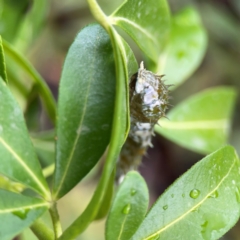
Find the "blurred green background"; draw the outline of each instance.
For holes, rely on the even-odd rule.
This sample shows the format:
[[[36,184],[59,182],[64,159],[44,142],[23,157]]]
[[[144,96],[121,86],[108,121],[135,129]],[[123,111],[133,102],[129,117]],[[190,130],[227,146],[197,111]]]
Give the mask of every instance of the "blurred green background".
[[[35,1],[35,6],[31,0],[8,0],[9,13],[1,10],[5,0],[0,0],[0,33],[31,61],[46,81],[57,98],[58,86],[64,59],[69,47],[79,30],[89,23],[94,22],[85,0],[73,0],[63,1],[53,0]],[[211,87],[221,85],[235,86],[236,90],[240,89],[240,0],[181,0],[168,0],[172,14],[191,4],[198,10],[208,34],[208,48],[202,63],[196,72],[182,85],[172,92],[172,98],[171,102],[173,106],[189,96],[202,90]],[[185,149],[171,142],[160,136],[156,136],[153,141],[154,148],[149,149],[148,154],[143,160],[140,170],[148,183],[152,204],[163,191],[178,177],[204,156]],[[63,227],[67,227],[81,212],[87,204],[93,192],[100,174],[101,164],[99,164],[87,178],[62,199],[58,204]],[[32,115],[28,124],[30,131],[50,130],[52,126],[44,111],[39,111],[40,102],[33,96],[27,103],[14,89],[19,101],[27,116]],[[237,150],[240,155],[240,99],[238,95],[233,117],[232,130],[229,141]],[[100,240],[104,239],[104,220],[97,221],[78,239],[87,240],[95,239]],[[105,13],[110,14],[123,0],[98,0]],[[228,233],[221,239],[228,240],[240,240],[240,222]],[[53,158],[51,152],[54,147],[49,144],[46,156],[41,155],[43,165],[49,164],[45,157]],[[28,229],[24,234],[15,239],[31,240],[35,238]],[[130,41],[132,47],[139,63],[143,58],[138,48]],[[31,17],[26,18],[32,6],[37,8]],[[46,214],[46,221],[50,221]],[[167,79],[170,84],[171,79]]]

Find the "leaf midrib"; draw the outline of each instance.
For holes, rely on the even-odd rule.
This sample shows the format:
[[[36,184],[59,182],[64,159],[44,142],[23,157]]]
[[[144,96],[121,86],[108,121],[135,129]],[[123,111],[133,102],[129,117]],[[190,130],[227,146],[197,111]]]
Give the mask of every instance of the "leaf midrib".
[[[70,153],[65,170],[62,176],[62,178],[59,184],[56,192],[55,193],[55,197],[57,200],[58,196],[58,195],[62,187],[64,181],[68,173],[69,168],[71,164],[74,153],[79,139],[81,134],[81,131],[83,123],[86,113],[87,108],[87,104],[89,97],[89,93],[92,82],[94,78],[93,77],[93,73],[92,75],[89,82],[85,97],[84,106],[81,118],[80,119],[78,126],[79,131],[77,131],[77,134],[74,142],[73,147]],[[92,71],[91,72],[92,74]]]
[[[24,206],[12,208],[5,209],[1,210],[0,208],[0,214],[4,214],[9,213],[16,211],[29,210],[27,209],[31,210],[36,208],[45,207],[49,207],[49,203],[45,202],[47,203],[41,203],[35,204]]]
[[[0,138],[0,142],[7,150],[19,163],[26,171],[32,178],[34,181],[39,187],[45,195],[47,198],[49,195],[49,193],[41,182],[36,176],[32,170],[33,169],[30,169],[24,161],[11,147],[3,138]],[[25,183],[24,184],[25,186]]]
[[[229,170],[226,175],[222,178],[218,185],[198,203],[187,211],[186,213],[182,215],[178,218],[173,221],[158,231],[147,237],[142,239],[143,240],[149,240],[157,235],[158,235],[170,227],[174,224],[180,221],[181,220],[190,213],[194,210],[196,209],[206,201],[204,200],[207,200],[211,194],[212,194],[216,191],[217,191],[220,186],[229,175],[232,169],[236,162],[236,157],[234,157],[234,159],[233,163],[229,169]]]
[[[117,23],[123,21],[121,22],[125,22],[137,29],[145,35],[150,39],[151,39],[151,40],[157,47],[158,43],[152,34],[147,31],[139,25],[132,21],[126,18],[120,17],[115,17],[111,16],[109,17],[110,21],[110,24],[114,24],[117,25]]]
[[[126,214],[122,223],[120,231],[118,236],[118,240],[121,240],[121,238],[125,224],[127,217],[127,216]]]
[[[178,130],[185,129],[190,129],[188,130],[197,129],[217,129],[228,128],[229,123],[228,119],[220,119],[218,120],[211,120],[193,121],[178,121],[180,122],[174,121],[159,121],[160,126],[167,129],[180,129]]]

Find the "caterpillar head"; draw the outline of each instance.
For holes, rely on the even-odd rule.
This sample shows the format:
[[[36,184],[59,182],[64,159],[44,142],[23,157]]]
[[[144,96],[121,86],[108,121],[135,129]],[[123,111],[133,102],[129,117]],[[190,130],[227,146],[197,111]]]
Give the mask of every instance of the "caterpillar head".
[[[131,117],[138,119],[143,122],[150,122],[155,124],[161,117],[165,116],[165,112],[167,108],[169,96],[168,97],[169,89],[168,91],[169,85],[165,85],[162,79],[163,75],[158,75],[144,69],[143,61],[141,62],[140,67],[137,73],[133,75],[130,84],[130,101]]]

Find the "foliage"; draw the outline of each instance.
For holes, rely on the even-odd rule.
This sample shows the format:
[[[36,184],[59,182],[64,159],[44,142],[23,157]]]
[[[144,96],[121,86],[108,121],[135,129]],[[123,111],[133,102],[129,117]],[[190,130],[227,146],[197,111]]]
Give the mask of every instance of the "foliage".
[[[53,95],[44,80],[23,54],[26,45],[17,40],[30,27],[34,30],[32,36],[26,34],[28,44],[33,41],[47,12],[47,1],[35,0],[29,14],[24,12],[30,1],[24,1],[15,8],[8,2],[0,0],[0,22],[3,26],[9,23],[10,28],[0,28],[0,107],[0,172],[2,176],[0,182],[0,213],[0,238],[4,240],[11,239],[29,226],[39,239],[49,240],[54,239],[67,240],[76,238],[95,220],[107,216],[105,239],[137,240],[142,239],[172,239],[177,235],[184,239],[217,239],[224,235],[239,219],[240,189],[239,160],[234,148],[227,144],[231,117],[236,96],[234,87],[215,87],[196,94],[173,107],[167,114],[168,119],[160,120],[155,129],[157,133],[195,152],[209,154],[190,169],[176,181],[161,195],[152,208],[148,211],[148,190],[144,179],[135,171],[128,172],[112,200],[116,162],[129,130],[130,125],[128,100],[129,94],[128,81],[138,69],[137,61],[132,50],[126,41],[118,33],[116,26],[125,31],[142,51],[150,70],[166,74],[169,83],[174,84],[173,89],[177,88],[195,71],[201,62],[207,46],[207,38],[198,13],[193,7],[189,7],[171,17],[167,0],[127,0],[109,16],[105,15],[95,0],[88,0],[89,8],[98,23],[88,25],[79,32],[71,46],[66,57],[61,76],[57,108]],[[94,167],[104,154],[105,158],[103,170],[97,187],[88,205],[81,215],[63,233],[58,214],[57,202],[78,184]],[[31,117],[29,105],[38,106],[37,98],[41,98],[43,108],[56,127],[49,133],[35,133],[26,125]],[[41,215],[48,210],[53,222],[52,227],[45,224],[41,219]],[[47,159],[48,167],[42,170],[37,153]],[[45,179],[53,174],[52,192]],[[51,160],[53,153],[55,158],[55,169]],[[25,87],[26,77],[30,87]],[[55,154],[53,144],[56,130],[55,145]]]

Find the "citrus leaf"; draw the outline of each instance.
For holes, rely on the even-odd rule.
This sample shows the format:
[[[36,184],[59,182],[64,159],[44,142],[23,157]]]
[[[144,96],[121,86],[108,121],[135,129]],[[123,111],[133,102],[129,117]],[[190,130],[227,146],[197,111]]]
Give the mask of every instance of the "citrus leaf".
[[[148,189],[144,180],[138,172],[132,171],[127,174],[117,193],[114,200],[107,220],[106,227],[106,240],[110,240],[114,239],[123,240],[129,239],[133,235],[145,216],[148,206]]]
[[[56,169],[54,177],[54,194],[56,199],[60,198],[73,188],[94,166],[100,158],[109,143],[112,123],[115,93],[115,70],[113,53],[109,37],[103,28],[98,25],[91,25],[81,30],[70,48],[65,61],[60,84],[58,111],[56,158]]]
[[[135,58],[133,53],[127,44],[120,37],[112,27],[110,30],[109,30],[114,52],[114,56],[116,71],[116,93],[114,109],[114,114],[112,130],[111,134],[111,138],[108,149],[105,163],[101,178],[92,198],[90,202],[85,210],[63,233],[59,240],[67,240],[76,237],[87,228],[87,227],[95,218],[98,214],[101,206],[102,206],[104,198],[112,172],[113,171],[122,146],[127,135],[129,126],[129,120],[127,119],[128,103],[127,98],[128,92],[128,77],[133,73],[137,72],[137,66]],[[95,2],[94,0],[93,3],[94,7],[96,7]]]
[[[207,38],[206,33],[201,23],[200,17],[196,10],[192,8],[186,8],[172,18],[172,25],[170,37],[168,44],[166,48],[166,53],[161,56],[163,61],[159,61],[158,66],[158,72],[165,74],[170,83],[176,87],[190,76],[194,72],[201,62],[205,53],[207,45]]]
[[[155,126],[155,131],[157,132],[178,144],[191,150],[201,153],[209,153],[220,147],[227,142],[230,126],[230,117],[233,109],[233,105],[236,97],[236,93],[234,89],[230,87],[218,87],[209,89],[194,95],[181,103],[172,109],[167,116],[168,116],[169,120],[164,119],[159,121],[160,126]]]
[[[49,199],[49,190],[46,181],[43,176],[40,165],[38,161],[28,134],[24,120],[23,115],[18,105],[6,85],[4,81],[0,78],[0,147],[0,152],[1,156],[0,161],[0,173],[8,177],[13,180],[17,181],[34,190],[43,196]]]
[[[24,196],[19,194],[0,189],[0,220],[1,224],[0,231],[0,240],[7,240],[11,239],[19,233],[24,229],[29,226],[46,211],[49,207],[49,203],[42,201],[44,200]]]
[[[2,39],[0,35],[0,75],[5,82],[7,83],[7,79],[6,68],[4,54],[2,43]]]
[[[163,0],[157,0],[159,1],[151,0],[146,1],[132,0],[126,0],[109,18],[110,23],[118,26],[122,28],[125,32],[129,34],[138,45],[144,53],[156,63],[157,63],[161,52],[167,41],[169,36],[170,24],[170,15],[168,6],[167,1]]]
[[[238,158],[233,147],[226,146],[213,153],[206,157],[196,164],[173,184],[157,201],[149,212],[137,231],[131,239],[134,240],[142,240],[159,239],[164,240],[175,239],[177,235],[179,239],[184,239],[213,240],[218,239],[224,234],[236,223],[239,218],[240,210],[240,179],[239,175],[240,167]]]

